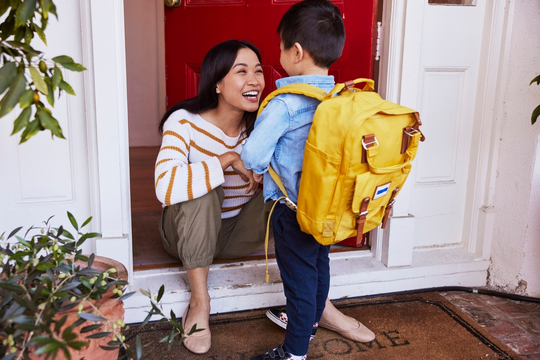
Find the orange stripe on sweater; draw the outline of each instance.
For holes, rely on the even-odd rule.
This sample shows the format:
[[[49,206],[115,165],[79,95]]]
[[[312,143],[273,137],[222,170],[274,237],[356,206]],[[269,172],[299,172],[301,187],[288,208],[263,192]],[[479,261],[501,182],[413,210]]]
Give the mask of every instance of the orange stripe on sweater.
[[[212,190],[210,180],[210,175],[209,168],[205,161],[202,161],[202,164],[205,171],[205,178],[207,189],[208,193],[209,192]]]
[[[222,186],[223,189],[231,190],[235,190],[244,189],[248,187],[249,187],[250,184],[248,182],[247,184],[239,186]]]
[[[163,159],[156,163],[155,168],[156,170],[158,166],[163,163],[169,161],[174,160],[170,158],[166,158],[168,159]]]
[[[193,174],[192,170],[191,165],[189,165],[187,166],[188,170],[188,184],[187,182],[188,190],[187,188],[188,194],[188,200],[192,200],[193,198]]]
[[[174,166],[172,169],[171,176],[165,199],[165,205],[171,205],[171,196],[177,168],[177,166]]]
[[[157,188],[157,186],[160,180],[165,176],[168,171],[164,171],[166,172],[161,173],[157,178],[155,185],[155,188]]]
[[[221,139],[213,135],[207,131],[203,129],[198,127],[194,124],[186,119],[183,119],[178,122],[183,125],[188,124],[195,130],[202,134],[219,143],[229,149],[233,149],[237,147],[245,138],[240,139],[236,145],[232,146],[228,145]]]
[[[173,131],[168,130],[163,133],[163,136],[170,135],[175,137],[182,141],[185,145],[188,151],[189,151],[189,146],[185,140],[182,136]]]
[[[173,150],[177,151],[181,153],[185,156],[186,156],[186,155],[183,150],[178,147],[174,146],[165,146],[160,149],[160,153],[163,150],[168,150],[166,149]]]
[[[190,144],[191,146],[200,152],[206,155],[213,157],[217,157],[218,155],[207,150],[199,146],[193,141],[191,141]]]
[[[246,198],[251,198],[257,195],[256,194],[255,192],[254,194],[248,195],[229,196],[225,196],[224,199],[224,200],[231,199],[244,198],[248,197]]]
[[[243,208],[243,207],[245,204],[241,205],[240,205],[233,207],[226,207],[225,209],[225,207],[221,209],[222,214],[224,212],[228,212],[237,210]]]

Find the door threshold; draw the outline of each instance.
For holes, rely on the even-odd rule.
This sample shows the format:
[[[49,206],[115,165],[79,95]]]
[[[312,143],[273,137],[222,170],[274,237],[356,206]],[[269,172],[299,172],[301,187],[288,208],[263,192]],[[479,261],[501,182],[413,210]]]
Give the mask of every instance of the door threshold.
[[[164,269],[177,268],[182,268],[182,264],[179,260],[175,261],[171,261],[155,262],[153,263],[134,265],[133,270],[136,272],[140,271]],[[215,259],[212,263],[212,265],[229,264],[241,262],[247,262],[261,260],[265,260],[264,252],[258,251],[253,254],[240,258],[232,259]],[[370,246],[366,245],[357,248],[343,245],[331,245],[330,254],[370,250]],[[274,249],[273,248],[268,251],[268,259],[275,259]]]
[[[487,272],[490,262],[475,255],[461,248],[443,248],[414,251],[412,264],[408,266],[388,268],[374,257],[370,250],[334,252],[330,254],[331,286],[329,295],[330,299],[364,296],[410,290],[448,286],[485,286],[487,279]],[[211,298],[212,314],[252,309],[266,308],[285,305],[283,286],[275,259],[269,259],[270,282],[265,283],[265,260],[210,265],[208,288]],[[157,294],[161,284],[165,285],[165,291],[161,303],[164,313],[168,314],[172,309],[177,314],[182,314],[190,299],[190,290],[186,272],[180,267],[172,268],[140,271],[136,272],[130,282],[131,291],[142,289],[149,291],[152,297]],[[126,323],[137,323],[143,320],[150,309],[149,299],[138,291],[135,295],[125,300]]]

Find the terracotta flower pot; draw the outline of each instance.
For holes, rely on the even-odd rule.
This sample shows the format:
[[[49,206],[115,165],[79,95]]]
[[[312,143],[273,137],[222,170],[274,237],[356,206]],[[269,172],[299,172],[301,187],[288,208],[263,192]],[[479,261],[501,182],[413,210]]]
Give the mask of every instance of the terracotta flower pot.
[[[106,346],[108,342],[112,340],[113,335],[97,339],[86,339],[86,337],[97,332],[113,331],[106,323],[99,329],[82,334],[78,332],[84,327],[95,323],[88,321],[82,325],[74,329],[74,333],[78,334],[76,341],[85,341],[90,343],[79,351],[72,349],[70,352],[72,360],[113,360],[118,358],[118,351],[108,351],[99,347],[99,345]],[[123,301],[117,301],[118,299],[110,299],[114,295],[111,290],[104,294],[101,300],[95,301],[91,301],[94,306],[98,308],[105,318],[109,320],[113,323],[119,320],[124,321],[124,310]],[[128,274],[126,268],[119,262],[106,257],[96,256],[91,268],[103,272],[111,268],[116,268],[118,279],[128,280]],[[55,316],[58,320],[67,314],[67,319],[63,328],[72,324],[79,318],[78,313],[78,308],[76,307],[71,310],[60,312]],[[59,351],[54,360],[67,360],[62,351]],[[40,356],[32,354],[30,359],[39,360],[44,359],[45,355]],[[93,308],[87,303],[82,310],[88,313]]]

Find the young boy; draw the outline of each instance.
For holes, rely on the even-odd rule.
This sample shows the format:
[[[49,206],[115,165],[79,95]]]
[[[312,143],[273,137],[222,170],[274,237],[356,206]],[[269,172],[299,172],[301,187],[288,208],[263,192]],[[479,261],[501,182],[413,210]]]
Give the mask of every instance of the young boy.
[[[271,217],[275,244],[275,251],[287,301],[286,309],[288,321],[284,343],[262,355],[254,357],[250,360],[281,359],[294,360],[305,359],[311,335],[315,333],[324,308],[329,288],[329,247],[319,244],[312,236],[302,232],[296,219],[296,212],[281,201],[276,206]],[[315,112],[320,101],[302,95],[284,94],[273,98],[257,119],[254,129],[244,147],[241,156],[246,168],[253,170],[255,178],[260,182],[264,176],[264,201],[275,200],[283,195],[267,171],[270,164],[278,174],[292,202],[297,202],[305,145]],[[285,14],[279,23],[278,30],[281,39],[280,48],[281,52],[280,63],[290,77],[277,80],[277,88],[293,83],[308,83],[330,92],[335,85],[333,76],[328,76],[328,69],[341,55],[345,39],[345,31],[340,10],[329,0],[305,0],[292,6]]]

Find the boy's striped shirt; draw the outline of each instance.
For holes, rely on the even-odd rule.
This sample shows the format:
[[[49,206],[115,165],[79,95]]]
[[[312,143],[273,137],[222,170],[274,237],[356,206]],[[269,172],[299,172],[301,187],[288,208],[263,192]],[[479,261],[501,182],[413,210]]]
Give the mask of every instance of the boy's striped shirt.
[[[187,201],[201,197],[217,187],[221,185],[225,194],[222,210],[222,218],[229,218],[237,215],[246,202],[255,196],[255,191],[245,195],[245,191],[250,182],[244,182],[238,174],[230,167],[223,171],[219,160],[217,156],[229,151],[241,152],[245,136],[243,130],[238,137],[229,137],[221,129],[206,121],[198,115],[192,114],[184,110],[178,110],[172,114],[164,124],[162,143],[155,165],[155,188],[157,197],[163,205],[170,205]]]

